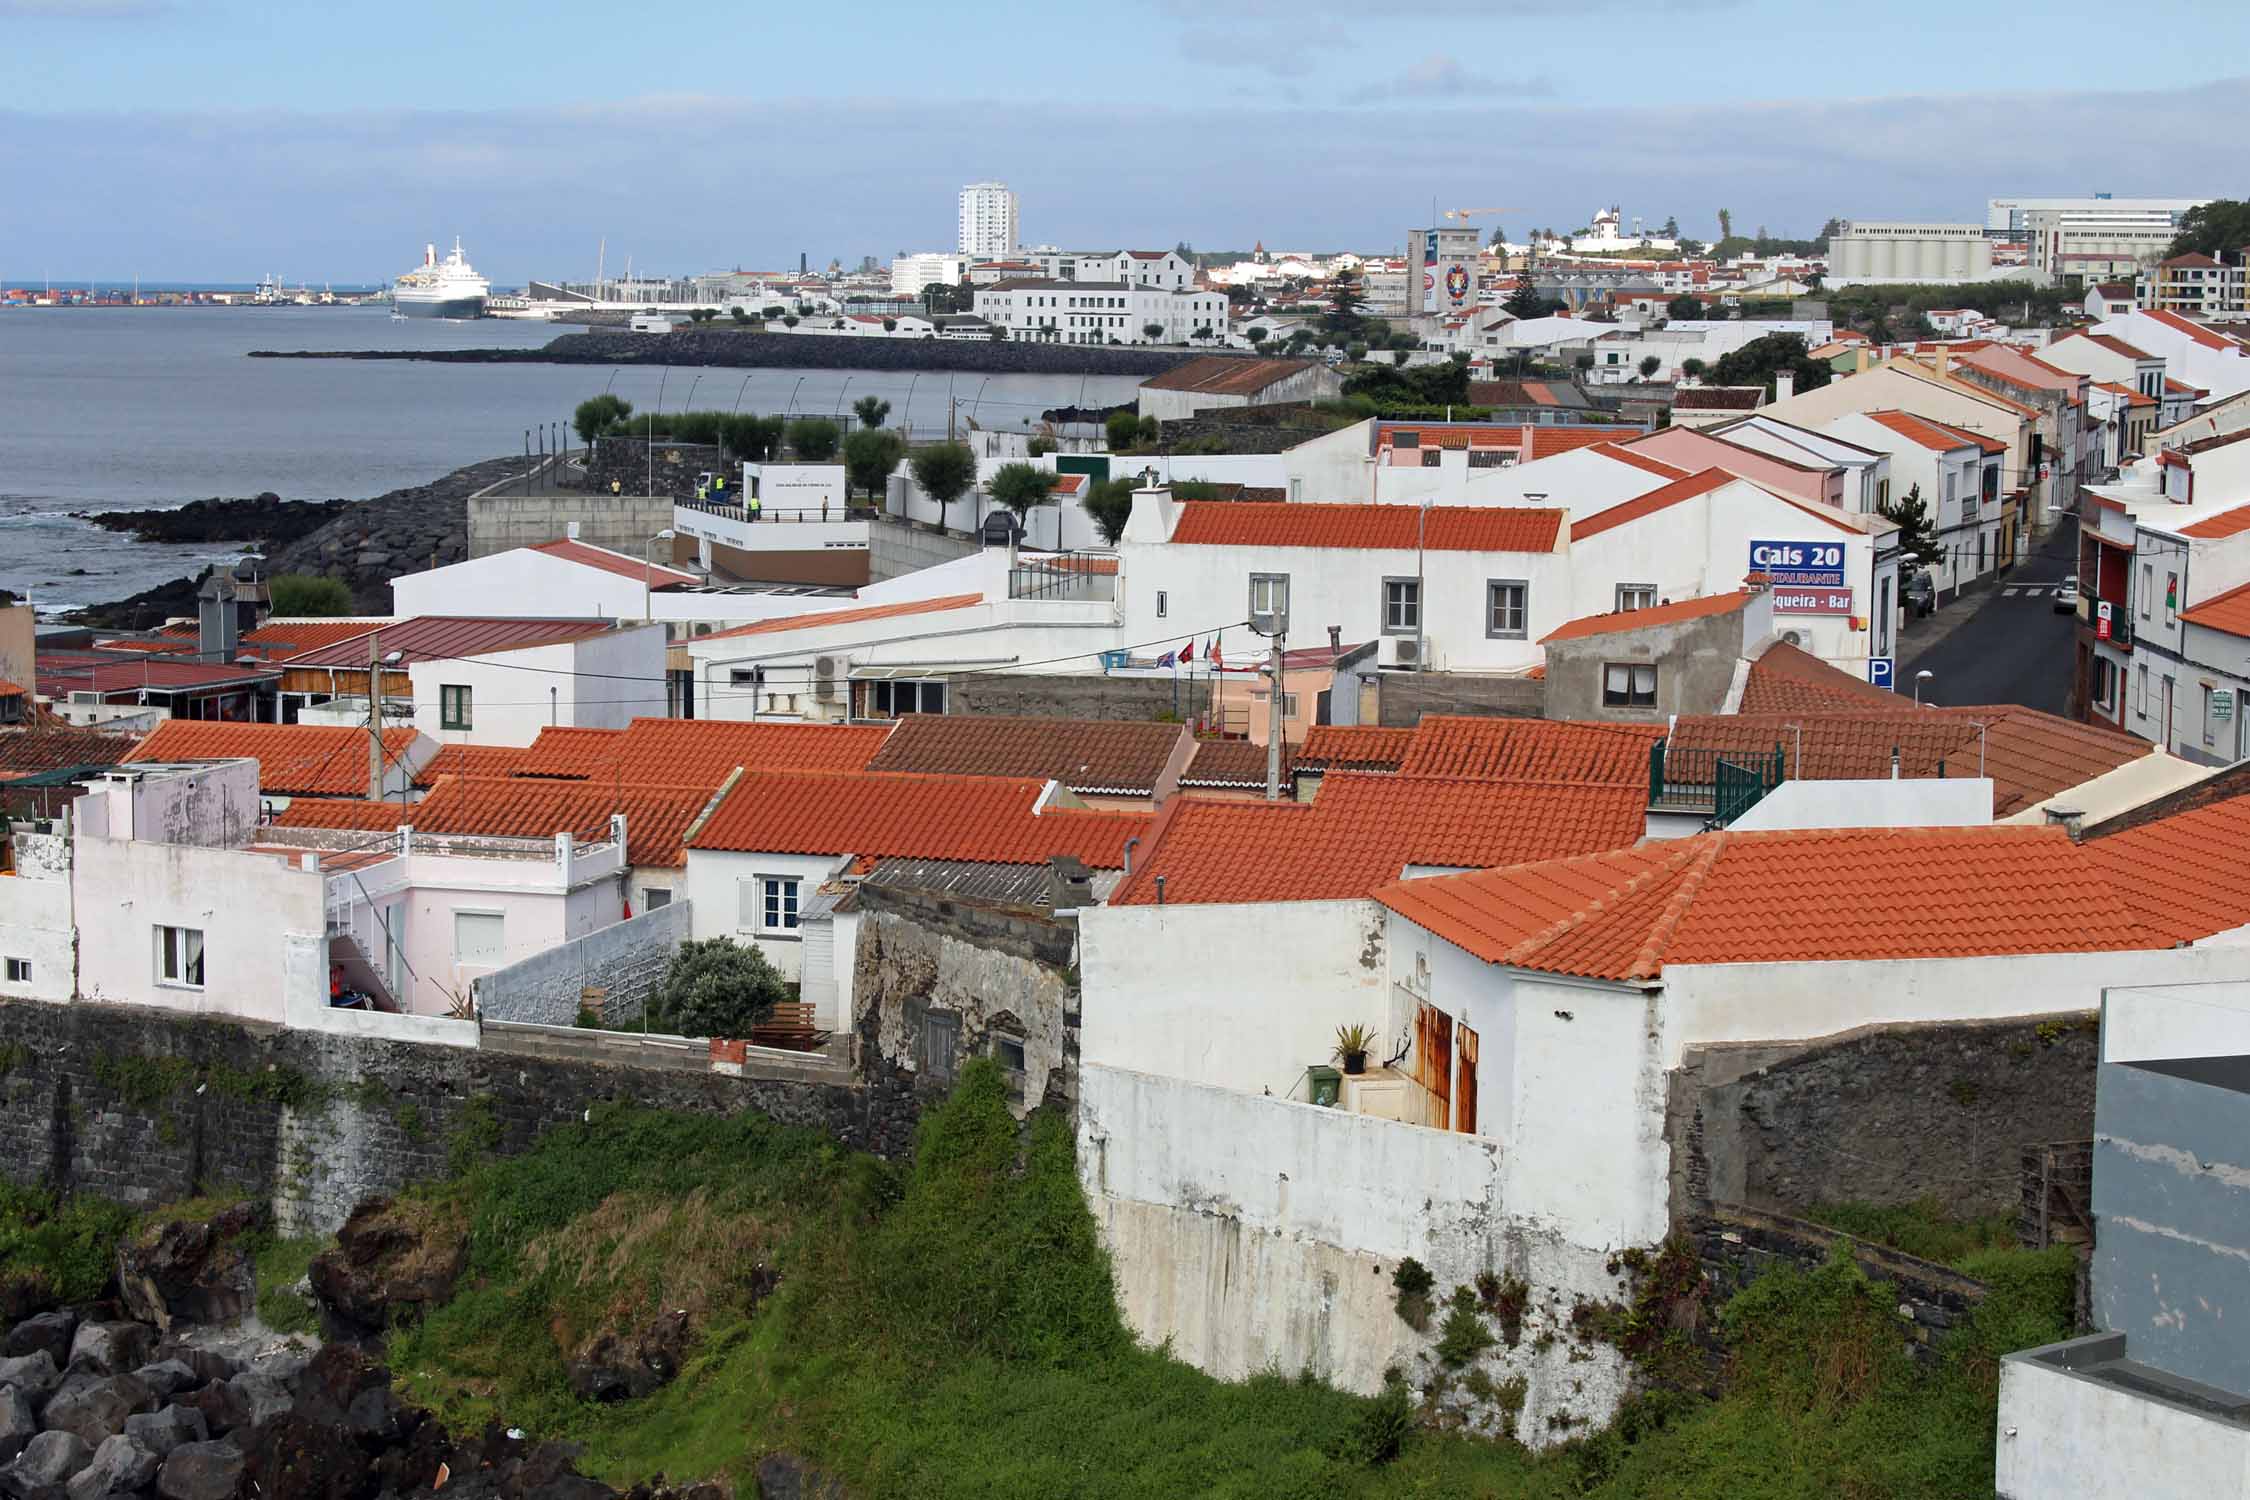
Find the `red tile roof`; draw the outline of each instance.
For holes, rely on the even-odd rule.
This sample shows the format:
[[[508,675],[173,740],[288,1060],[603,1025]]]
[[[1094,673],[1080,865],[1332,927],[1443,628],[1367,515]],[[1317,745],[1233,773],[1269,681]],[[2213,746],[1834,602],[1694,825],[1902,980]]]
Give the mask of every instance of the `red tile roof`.
[[[2250,637],[2250,585],[2245,585],[2215,597],[2182,612],[2181,618],[2189,623],[2239,637]]]
[[[1566,512],[1560,509],[1503,507],[1420,506],[1378,504],[1197,502],[1183,502],[1171,540],[1174,544],[1199,545],[1414,550],[1419,536],[1429,550],[1505,553],[1552,552]]]
[[[1366,895],[1411,865],[1482,867],[1616,847],[1641,837],[1645,824],[1646,785],[1601,785],[1417,777],[1342,771],[1328,773],[1314,803],[1213,801],[1184,796],[1167,803],[1128,877],[1111,896],[1112,905],[1154,904],[1156,877],[1165,878],[1165,902],[1235,903],[1350,899]]]
[[[1140,721],[931,714],[904,717],[864,768],[874,772],[1052,778],[1078,793],[1135,796],[1153,796],[1168,763],[1188,733],[1182,725]]]
[[[2146,395],[2131,387],[2117,382],[2104,380],[2092,382],[2095,387],[2126,398],[2129,406],[2152,406],[2156,404],[2155,398]]]
[[[518,763],[527,752],[522,748],[465,744],[444,744],[415,777],[415,786],[432,786],[443,775],[472,775],[493,776],[513,774]]]
[[[103,765],[121,763],[129,756],[136,742],[135,737],[70,726],[56,720],[45,726],[0,735],[0,774],[28,774],[83,765]]]
[[[622,752],[626,730],[552,726],[541,729],[530,746],[512,751],[514,758],[506,774],[572,779],[613,778]]]
[[[637,580],[645,581],[654,589],[692,585],[702,582],[696,575],[597,546],[570,539],[562,539],[535,545],[528,549],[555,558]]]
[[[2167,376],[2164,381],[2165,390],[2172,393],[2199,397],[2207,394],[2206,388],[2197,387]]]
[[[1534,426],[1528,429],[1529,437],[1523,451],[1525,460],[1530,461],[1585,447],[1611,443],[1619,437],[1621,429],[1613,426],[1579,427]]]
[[[1736,481],[1736,476],[1716,467],[1706,469],[1579,520],[1573,524],[1572,541],[1580,541],[1705,494]]]
[[[2237,797],[2088,840],[2083,846],[2110,885],[2145,924],[2172,942],[2194,942],[2250,923],[2250,863],[2240,856],[2250,845],[2250,797]]]
[[[1622,983],[1652,981],[1670,964],[1738,964],[1960,958],[2010,954],[2108,951],[2165,946],[2165,940],[2116,899],[2091,858],[2059,828],[1990,826],[1970,828],[1719,832],[1619,854],[1395,883],[1377,892],[1378,901],[1489,963]]]
[[[1679,480],[1689,477],[1689,471],[1648,455],[1638,453],[1615,442],[1597,445],[1596,450],[1604,456],[1640,469],[1668,480]]]
[[[140,741],[125,759],[131,762],[170,762],[248,758],[258,761],[261,794],[277,796],[364,796],[368,788],[369,741],[365,729],[338,726],[232,723],[175,719],[165,722]],[[420,736],[413,727],[394,727],[383,730],[383,751],[387,765],[399,764]]]
[[[1036,807],[1048,785],[1037,779],[774,771],[749,774],[740,780],[688,844],[694,850],[963,860],[989,863],[1036,864],[1067,854],[1094,868],[1121,869],[1125,840],[1146,834],[1150,819],[1142,814]]]
[[[1797,647],[1777,641],[1752,663],[1739,709],[1743,713],[1787,713],[1824,710],[1895,709],[1903,705],[1899,696],[1831,665]]]
[[[521,617],[447,617],[427,616],[375,627],[380,637],[374,644],[386,659],[395,651],[402,657],[392,670],[423,661],[461,659],[495,652],[577,640],[609,631],[615,623],[605,619]],[[363,627],[350,638],[326,643],[280,659],[291,668],[367,669],[369,662],[369,627]]]
[[[737,766],[752,770],[862,770],[891,732],[892,726],[642,718],[635,718],[626,730],[546,729],[524,753],[515,775],[642,783],[717,785]]]
[[[1189,765],[1180,776],[1181,788],[1246,789],[1262,790],[1266,782],[1268,764],[1267,747],[1247,740],[1201,740],[1196,743]],[[1286,795],[1295,762],[1285,744],[1280,765],[1281,786]]]
[[[1674,392],[1673,405],[1675,410],[1753,410],[1765,403],[1766,389],[1762,386],[1710,386],[1684,387]]]
[[[1369,726],[1316,726],[1309,729],[1295,760],[1300,768],[1328,770],[1398,770],[1416,734],[1416,729]]]
[[[1650,746],[1664,735],[1662,727],[1555,720],[1433,715],[1422,718],[1398,767],[1401,775],[1627,785],[1647,790]]]
[[[2081,338],[2119,355],[2136,360],[2147,360],[2155,357],[2114,336],[2080,329],[2064,338]]]
[[[1950,452],[1977,445],[1958,431],[1905,411],[1895,410],[1865,412],[1867,418],[1927,449],[1940,452]]]
[[[704,641],[772,634],[806,628],[832,626],[969,608],[984,603],[982,594],[969,593],[887,604],[851,607],[759,621],[695,638]]]
[[[276,819],[278,825],[383,830],[406,824],[427,833],[544,839],[566,831],[582,841],[607,838],[610,814],[621,811],[627,818],[628,861],[635,866],[676,867],[685,863],[681,836],[714,795],[711,787],[644,785],[614,788],[592,783],[501,777],[447,776],[427,797],[408,806],[364,801],[296,801]]]
[[[2250,502],[2240,506],[2208,517],[2180,529],[2179,535],[2199,539],[2219,539],[2236,535],[2250,528]]]
[[[1541,644],[1658,626],[1738,612],[1751,597],[1746,590],[1722,595],[1701,597],[1661,604],[1642,609],[1610,612],[1571,620],[1542,638]]]

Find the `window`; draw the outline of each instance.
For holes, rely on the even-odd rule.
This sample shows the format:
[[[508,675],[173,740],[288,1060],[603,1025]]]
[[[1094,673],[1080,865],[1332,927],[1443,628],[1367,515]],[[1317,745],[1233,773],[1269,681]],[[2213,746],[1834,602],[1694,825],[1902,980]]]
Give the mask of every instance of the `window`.
[[[1487,636],[1491,638],[1524,639],[1527,635],[1528,582],[1520,580],[1490,580],[1487,586]]]
[[[2148,618],[2150,613],[2150,600],[2153,594],[2153,564],[2143,564],[2140,606],[2139,615],[2144,619]]]
[[[504,914],[496,912],[457,911],[455,915],[455,962],[459,965],[498,965],[503,959],[505,949]]]
[[[159,925],[155,928],[156,950],[156,977],[161,984],[200,988],[205,984],[204,937],[202,930]]]
[[[1156,603],[1156,616],[1162,618],[1168,616],[1168,591],[1158,590],[1155,595]]]
[[[31,960],[9,956],[5,961],[5,981],[12,984],[28,984],[32,982],[33,973]]]
[[[1887,576],[1879,582],[1875,656],[1888,656],[1890,652],[1893,605],[1893,579]],[[1980,532],[1978,568],[1981,575],[1983,569],[1983,537]]]
[[[1957,476],[1955,471],[1949,469],[1944,473],[1943,503],[1949,506],[1955,503],[1957,496]]]
[[[1982,472],[1982,498],[1984,502],[1990,503],[1997,499],[2000,473],[1997,463],[1985,467]]]
[[[673,892],[667,888],[649,887],[642,890],[642,904],[644,912],[653,911],[667,906],[671,903]]]
[[[1024,1099],[1026,1083],[1026,1058],[1024,1042],[1021,1038],[1007,1035],[997,1035],[993,1038],[992,1054],[1000,1067],[1006,1075],[1011,1101],[1019,1103]]]
[[[1604,664],[1603,704],[1609,707],[1654,707],[1656,703],[1657,668],[1653,665],[1625,664]]]
[[[1500,468],[1510,466],[1511,455],[1504,450],[1494,449],[1471,449],[1468,459],[1468,468]]]
[[[1411,578],[1386,578],[1383,584],[1383,631],[1387,634],[1413,634],[1419,631],[1421,624],[1420,580]]]
[[[1646,609],[1655,606],[1657,593],[1655,585],[1631,584],[1619,584],[1616,589],[1616,611],[1622,612]]]
[[[440,685],[441,729],[466,731],[472,729],[471,687],[465,685]]]
[[[1394,432],[1392,442],[1394,448],[1405,449],[1418,449],[1421,445],[1420,431],[1408,430]]]
[[[918,713],[943,714],[947,705],[947,684],[941,680],[907,679],[867,681],[859,685],[861,702],[859,718],[893,718]]]
[[[936,1012],[925,1012],[922,1018],[918,1064],[919,1070],[934,1083],[950,1087],[955,1078],[960,1024],[958,1015]]]
[[[799,880],[793,877],[759,876],[754,881],[743,882],[744,892],[755,903],[744,915],[748,920],[743,924],[767,934],[794,935],[799,925]]]
[[[2177,603],[2178,573],[2168,572],[2164,604],[2165,612],[2165,623],[2169,626],[2177,623]]]
[[[1253,573],[1249,579],[1249,611],[1252,617],[1271,616],[1286,617],[1289,606],[1289,574]]]
[[[2213,686],[2208,682],[2201,684],[2202,704],[2202,737],[2204,745],[2209,746],[2215,745],[2215,732],[2212,714],[2213,706]]]
[[[1293,720],[1297,715],[1298,695],[1291,692],[1284,692],[1281,697],[1282,715],[1285,720]],[[1261,718],[1270,712],[1270,694],[1262,690],[1253,690],[1253,699],[1257,706],[1256,711]]]

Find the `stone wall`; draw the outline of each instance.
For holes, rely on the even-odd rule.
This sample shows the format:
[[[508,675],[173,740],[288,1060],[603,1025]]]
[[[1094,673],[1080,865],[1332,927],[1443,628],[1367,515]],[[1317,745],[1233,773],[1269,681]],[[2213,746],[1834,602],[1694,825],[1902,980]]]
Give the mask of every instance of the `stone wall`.
[[[1676,1221],[1714,1200],[1782,1213],[1801,1213],[1820,1203],[1858,1200],[1893,1206],[1932,1196],[1952,1215],[1982,1215],[2011,1210],[2019,1199],[2020,1150],[2028,1143],[2084,1139],[2092,1134],[2098,1034],[2091,1012],[2015,1020],[1865,1027],[1808,1044],[1691,1046],[1671,1078],[1666,1134],[1672,1149],[1672,1211]]]
[[[666,497],[648,498],[629,492],[623,496],[611,496],[604,485],[600,490],[541,496],[483,495],[466,501],[467,557],[476,558],[565,538],[571,523],[577,523],[581,541],[661,564],[671,560],[659,552],[652,555],[650,538],[673,523],[672,501]],[[645,480],[636,480],[631,490],[645,488]]]
[[[786,1123],[826,1130],[848,1144],[898,1158],[910,1152],[917,1107],[911,1096],[799,1079],[759,1078],[245,1026],[117,1005],[0,1001],[0,1173],[15,1182],[87,1191],[140,1207],[180,1200],[206,1189],[229,1189],[269,1200],[285,1233],[331,1232],[359,1197],[446,1175],[486,1151],[520,1153],[549,1125],[576,1119],[604,1100],[725,1115],[752,1107]]]
[[[740,484],[740,459],[717,446],[678,442],[659,436],[653,444],[637,436],[606,436],[597,439],[588,468],[589,488],[597,495],[610,496],[613,481],[624,496],[661,496],[667,505],[672,501],[695,502],[697,477],[704,472],[727,472],[730,492]],[[642,546],[653,531],[671,524],[669,511],[655,526],[642,533]]]
[[[868,521],[867,582],[884,582],[925,568],[974,554],[982,548],[976,538],[934,530],[893,519],[875,519]]]
[[[916,1089],[937,1087],[917,1066],[926,1017],[933,1013],[957,1022],[955,1064],[994,1052],[997,1037],[1021,1039],[1025,1063],[1016,1110],[1019,1117],[1033,1106],[1075,1111],[1079,1049],[1080,995],[1072,972],[1077,946],[1076,923],[1036,909],[1000,906],[949,895],[869,882],[860,886],[854,989],[864,1066],[877,1073],[912,1074]]]
[[[969,673],[952,678],[949,712],[1121,720],[1154,720],[1192,714],[1189,686],[1158,677],[1114,677],[1090,674]]]
[[[561,944],[472,981],[479,1015],[494,1021],[565,1026],[575,1024],[581,1005],[593,1005],[610,1028],[637,1021],[672,955],[689,935],[691,902],[679,900]],[[586,999],[588,989],[601,991],[598,997]]]
[[[1378,677],[1378,724],[1389,727],[1412,727],[1428,714],[1518,717],[1542,717],[1544,710],[1544,683],[1538,679],[1494,677],[1432,672],[1424,673],[1382,672]]]

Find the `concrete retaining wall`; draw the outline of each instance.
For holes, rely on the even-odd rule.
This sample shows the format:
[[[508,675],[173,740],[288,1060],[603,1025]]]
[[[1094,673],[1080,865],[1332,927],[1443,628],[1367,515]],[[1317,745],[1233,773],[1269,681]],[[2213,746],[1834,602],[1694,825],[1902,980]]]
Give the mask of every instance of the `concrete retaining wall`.
[[[979,552],[981,544],[974,538],[925,529],[888,518],[868,521],[867,574],[870,583],[887,581],[922,569]]]
[[[473,981],[472,989],[481,1017],[495,1021],[567,1026],[574,1025],[581,1005],[595,1005],[606,1025],[613,1027],[637,1021],[672,955],[690,933],[691,902],[677,901],[551,948]],[[605,992],[598,1000],[583,997],[589,988]]]
[[[468,557],[476,558],[565,538],[571,523],[578,523],[580,540],[637,558],[645,556],[653,534],[672,525],[673,515],[670,497],[613,496],[604,491],[546,496],[482,495],[467,500]]]
[[[1427,714],[1533,717],[1543,716],[1545,684],[1537,679],[1469,676],[1457,674],[1384,672],[1379,677],[1378,724],[1393,727],[1413,727]]]

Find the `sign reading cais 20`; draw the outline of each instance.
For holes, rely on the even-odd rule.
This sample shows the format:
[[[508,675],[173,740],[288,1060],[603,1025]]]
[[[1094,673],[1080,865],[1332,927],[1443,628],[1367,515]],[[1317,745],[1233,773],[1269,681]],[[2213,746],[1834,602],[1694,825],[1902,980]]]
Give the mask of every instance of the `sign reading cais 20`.
[[[1753,539],[1749,547],[1749,569],[1764,574],[1775,584],[1796,585],[1840,585],[1844,582],[1845,548],[1843,543]]]

